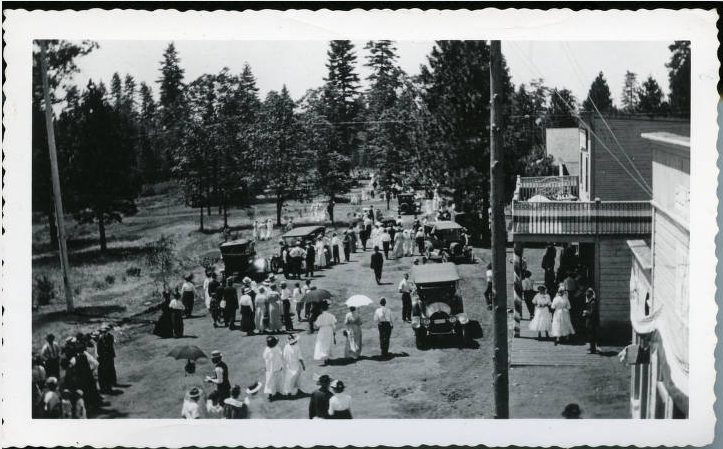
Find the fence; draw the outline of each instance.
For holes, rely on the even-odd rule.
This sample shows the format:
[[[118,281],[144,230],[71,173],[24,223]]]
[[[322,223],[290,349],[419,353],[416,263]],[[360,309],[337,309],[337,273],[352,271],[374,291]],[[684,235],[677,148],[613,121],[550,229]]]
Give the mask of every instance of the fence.
[[[579,176],[559,176],[537,177],[522,177],[518,176],[514,199],[521,201],[525,201],[536,195],[542,195],[551,199],[559,200],[560,199],[569,199],[578,198],[579,194]]]

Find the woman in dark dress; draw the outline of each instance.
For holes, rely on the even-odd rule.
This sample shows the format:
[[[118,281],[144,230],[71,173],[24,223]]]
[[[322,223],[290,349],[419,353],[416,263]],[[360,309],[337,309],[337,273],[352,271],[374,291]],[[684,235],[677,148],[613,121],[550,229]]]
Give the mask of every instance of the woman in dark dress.
[[[255,327],[255,318],[254,305],[251,293],[253,292],[251,288],[245,287],[242,292],[242,296],[239,300],[241,319],[241,331],[246,332],[247,336],[253,334]]]
[[[161,306],[161,314],[156,323],[153,332],[156,335],[162,338],[171,338],[173,334],[170,309],[171,295],[169,291],[165,291],[162,293],[163,299]]]

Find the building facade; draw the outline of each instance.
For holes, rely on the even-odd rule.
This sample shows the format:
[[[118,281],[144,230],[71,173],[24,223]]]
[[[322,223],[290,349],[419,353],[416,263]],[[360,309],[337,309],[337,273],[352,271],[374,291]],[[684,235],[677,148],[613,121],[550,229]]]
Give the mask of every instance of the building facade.
[[[653,221],[651,242],[649,246],[639,241],[628,242],[633,255],[630,277],[630,319],[633,330],[632,350],[641,355],[631,361],[631,410],[634,418],[684,418],[688,416],[688,375],[689,335],[688,331],[689,285],[690,138],[667,132],[651,132],[640,135],[651,143],[651,164],[653,183],[652,215]]]

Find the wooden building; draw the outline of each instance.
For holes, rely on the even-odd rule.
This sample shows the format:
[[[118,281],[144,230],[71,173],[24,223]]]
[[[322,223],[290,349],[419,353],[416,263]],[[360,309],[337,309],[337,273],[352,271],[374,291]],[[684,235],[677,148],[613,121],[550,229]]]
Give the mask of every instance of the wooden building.
[[[652,229],[652,215],[651,196],[641,185],[651,186],[653,143],[640,135],[661,128],[681,130],[681,134],[688,135],[689,123],[676,120],[653,120],[634,117],[604,117],[615,137],[610,132],[600,116],[594,117],[582,115],[579,128],[580,160],[580,176],[519,177],[509,214],[508,240],[519,244],[532,243],[565,244],[574,246],[579,260],[592,272],[592,285],[600,301],[601,334],[607,338],[619,341],[630,341],[630,274],[632,267],[632,251],[627,244],[628,240],[649,242]]]
[[[653,182],[652,217],[652,238],[650,246],[638,241],[628,242],[633,254],[630,278],[630,294],[631,302],[630,319],[633,330],[632,350],[641,355],[632,360],[631,393],[631,410],[634,418],[685,418],[688,414],[688,317],[689,297],[688,292],[689,238],[690,137],[664,132],[654,132],[641,134],[652,146],[652,174]]]

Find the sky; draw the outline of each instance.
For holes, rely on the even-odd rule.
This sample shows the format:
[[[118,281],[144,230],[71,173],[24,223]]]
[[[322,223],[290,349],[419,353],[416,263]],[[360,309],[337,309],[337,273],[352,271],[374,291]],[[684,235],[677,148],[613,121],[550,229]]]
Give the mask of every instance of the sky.
[[[503,41],[502,48],[515,87],[542,76],[547,86],[570,89],[580,102],[585,99],[590,85],[599,71],[603,71],[611,91],[614,103],[619,105],[626,70],[637,73],[640,83],[651,74],[658,82],[664,93],[668,94],[668,79],[665,64],[671,57],[667,46],[672,42],[652,41],[567,41]],[[245,62],[250,64],[262,96],[271,90],[279,90],[285,83],[294,99],[300,99],[307,89],[322,86],[326,70],[328,41],[175,41],[187,83],[205,73],[217,73],[225,66],[235,73],[240,73]],[[150,85],[157,97],[160,60],[169,41],[99,41],[100,48],[77,60],[80,71],[72,80],[82,88],[89,80],[109,82],[113,73],[117,71],[123,76],[128,73],[135,77],[138,84],[143,81]],[[396,43],[401,68],[410,75],[418,75],[420,65],[425,63],[434,41],[400,41]],[[357,50],[357,69],[363,80],[370,71],[362,65],[368,52],[363,49],[365,41],[353,41]]]

